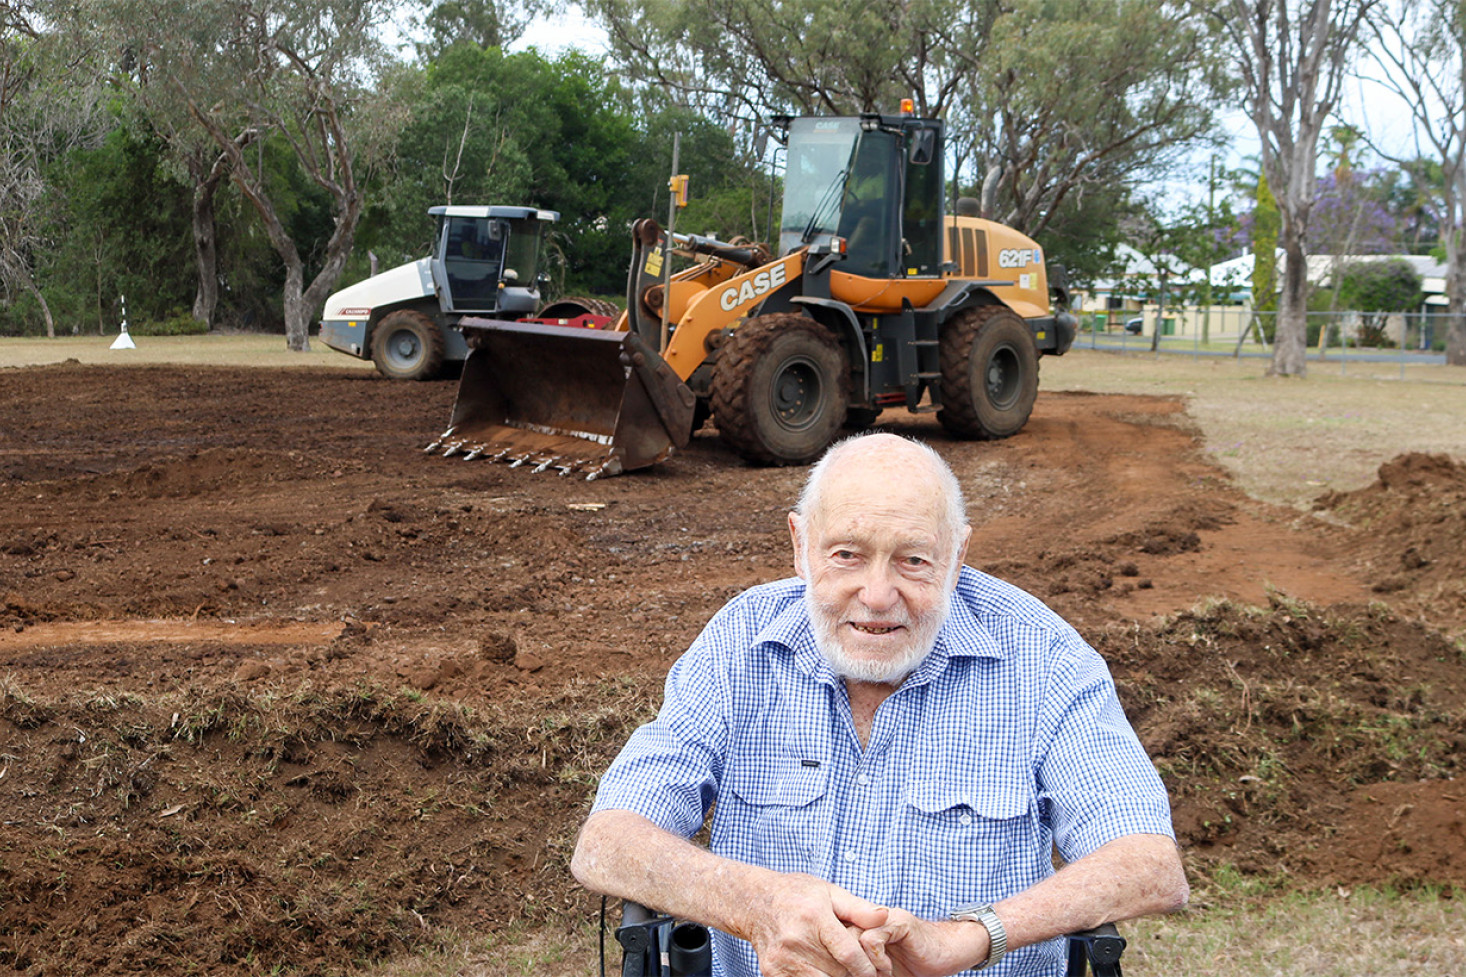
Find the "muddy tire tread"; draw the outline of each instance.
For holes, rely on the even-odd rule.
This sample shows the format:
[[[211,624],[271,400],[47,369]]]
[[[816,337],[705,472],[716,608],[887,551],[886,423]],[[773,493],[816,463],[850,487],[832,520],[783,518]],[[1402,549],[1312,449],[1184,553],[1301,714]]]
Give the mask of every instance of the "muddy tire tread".
[[[997,440],[1014,435],[1026,424],[1031,414],[1038,387],[1038,356],[1027,323],[1008,307],[1000,304],[970,308],[959,313],[943,327],[940,342],[941,390],[943,406],[937,416],[943,428],[954,437],[966,440]],[[972,382],[971,359],[975,347],[980,349],[990,337],[1010,340],[1018,354],[1019,366],[1023,372],[1018,402],[1010,410],[998,411],[986,402],[986,390],[981,384]]]
[[[848,401],[849,373],[842,347],[830,333],[809,317],[794,313],[780,313],[752,318],[736,329],[720,349],[710,389],[710,400],[714,421],[722,440],[749,463],[770,466],[806,464],[816,459],[840,431]],[[775,345],[788,344],[795,335],[805,337],[828,354],[833,375],[826,377],[831,385],[827,412],[810,431],[802,446],[771,446],[760,416],[760,391],[755,374],[764,358],[775,354]]]
[[[416,309],[399,309],[383,317],[372,330],[372,359],[381,374],[391,379],[420,381],[436,379],[443,373],[446,345],[442,331],[432,317]],[[396,329],[411,328],[417,333],[422,344],[423,354],[418,366],[409,372],[396,371],[389,363],[385,349],[385,340]]]

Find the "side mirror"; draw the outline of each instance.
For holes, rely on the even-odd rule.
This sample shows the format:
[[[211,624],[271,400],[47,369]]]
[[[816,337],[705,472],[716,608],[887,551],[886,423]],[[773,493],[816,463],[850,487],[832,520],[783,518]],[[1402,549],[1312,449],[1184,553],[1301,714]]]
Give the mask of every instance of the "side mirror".
[[[935,157],[936,134],[935,129],[923,128],[912,131],[910,147],[908,153],[909,162],[913,165],[923,166],[931,163]]]

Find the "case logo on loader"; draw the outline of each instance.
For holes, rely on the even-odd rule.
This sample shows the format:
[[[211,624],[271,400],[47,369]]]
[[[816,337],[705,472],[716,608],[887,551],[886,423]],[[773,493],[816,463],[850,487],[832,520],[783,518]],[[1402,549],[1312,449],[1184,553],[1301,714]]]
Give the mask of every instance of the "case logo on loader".
[[[782,262],[765,271],[761,271],[752,277],[743,281],[740,285],[730,285],[722,290],[719,296],[719,305],[725,311],[731,311],[738,305],[753,301],[757,297],[786,283],[786,265]]]
[[[1021,268],[1041,260],[1041,252],[1036,248],[1022,248],[1020,249],[1003,249],[999,251],[998,264],[1000,268]]]

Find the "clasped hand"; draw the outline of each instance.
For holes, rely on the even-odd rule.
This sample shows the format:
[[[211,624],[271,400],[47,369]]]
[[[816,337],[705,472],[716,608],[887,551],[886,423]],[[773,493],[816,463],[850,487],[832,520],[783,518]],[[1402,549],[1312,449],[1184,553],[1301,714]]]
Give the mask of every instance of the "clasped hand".
[[[923,920],[902,909],[878,906],[830,883],[808,876],[784,876],[779,890],[757,910],[755,923],[747,937],[756,949],[763,977],[945,977],[978,964],[987,956],[987,933],[981,925]]]

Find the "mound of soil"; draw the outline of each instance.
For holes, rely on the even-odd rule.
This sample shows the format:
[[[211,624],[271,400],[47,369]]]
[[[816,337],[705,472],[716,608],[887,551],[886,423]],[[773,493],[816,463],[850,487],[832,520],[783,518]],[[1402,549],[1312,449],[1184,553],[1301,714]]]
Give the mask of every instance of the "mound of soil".
[[[364,374],[169,367],[119,369],[65,365],[0,373],[0,809],[0,970],[26,974],[342,973],[460,930],[495,931],[522,921],[557,926],[589,917],[597,902],[570,880],[567,855],[600,770],[659,699],[665,670],[719,606],[741,589],[791,572],[785,518],[805,471],[747,468],[706,429],[665,465],[596,483],[421,454],[449,417],[455,383],[401,384]],[[1309,887],[1375,881],[1466,884],[1459,798],[1464,666],[1460,648],[1432,629],[1463,624],[1441,595],[1460,597],[1460,464],[1411,456],[1383,468],[1380,485],[1329,502],[1325,522],[1247,500],[1203,456],[1177,399],[1043,393],[1025,431],[1001,443],[953,442],[929,415],[883,414],[878,426],[931,441],[962,479],[975,531],[968,559],[1042,596],[1083,630],[1112,662],[1130,713],[1171,789],[1189,869],[1199,878],[1223,863]],[[1407,586],[1381,588],[1383,560]]]
[[[1458,778],[1466,771],[1466,655],[1438,632],[1377,606],[1320,608],[1275,597],[1265,608],[1222,602],[1178,615],[1158,628],[1105,628],[1095,643],[1110,661],[1128,714],[1171,791],[1176,826],[1193,869],[1206,872],[1224,863],[1250,873],[1285,877],[1308,884],[1466,884],[1466,847],[1460,844],[1465,816]],[[1416,798],[1405,813],[1377,800],[1404,793]],[[1387,842],[1410,830],[1412,844],[1390,850]],[[1371,838],[1366,859],[1357,840]]]
[[[1375,483],[1351,493],[1330,492],[1315,502],[1314,510],[1327,512],[1360,531],[1366,541],[1360,554],[1360,569],[1371,579],[1373,590],[1439,626],[1466,631],[1466,464],[1444,455],[1410,453],[1381,464]]]

